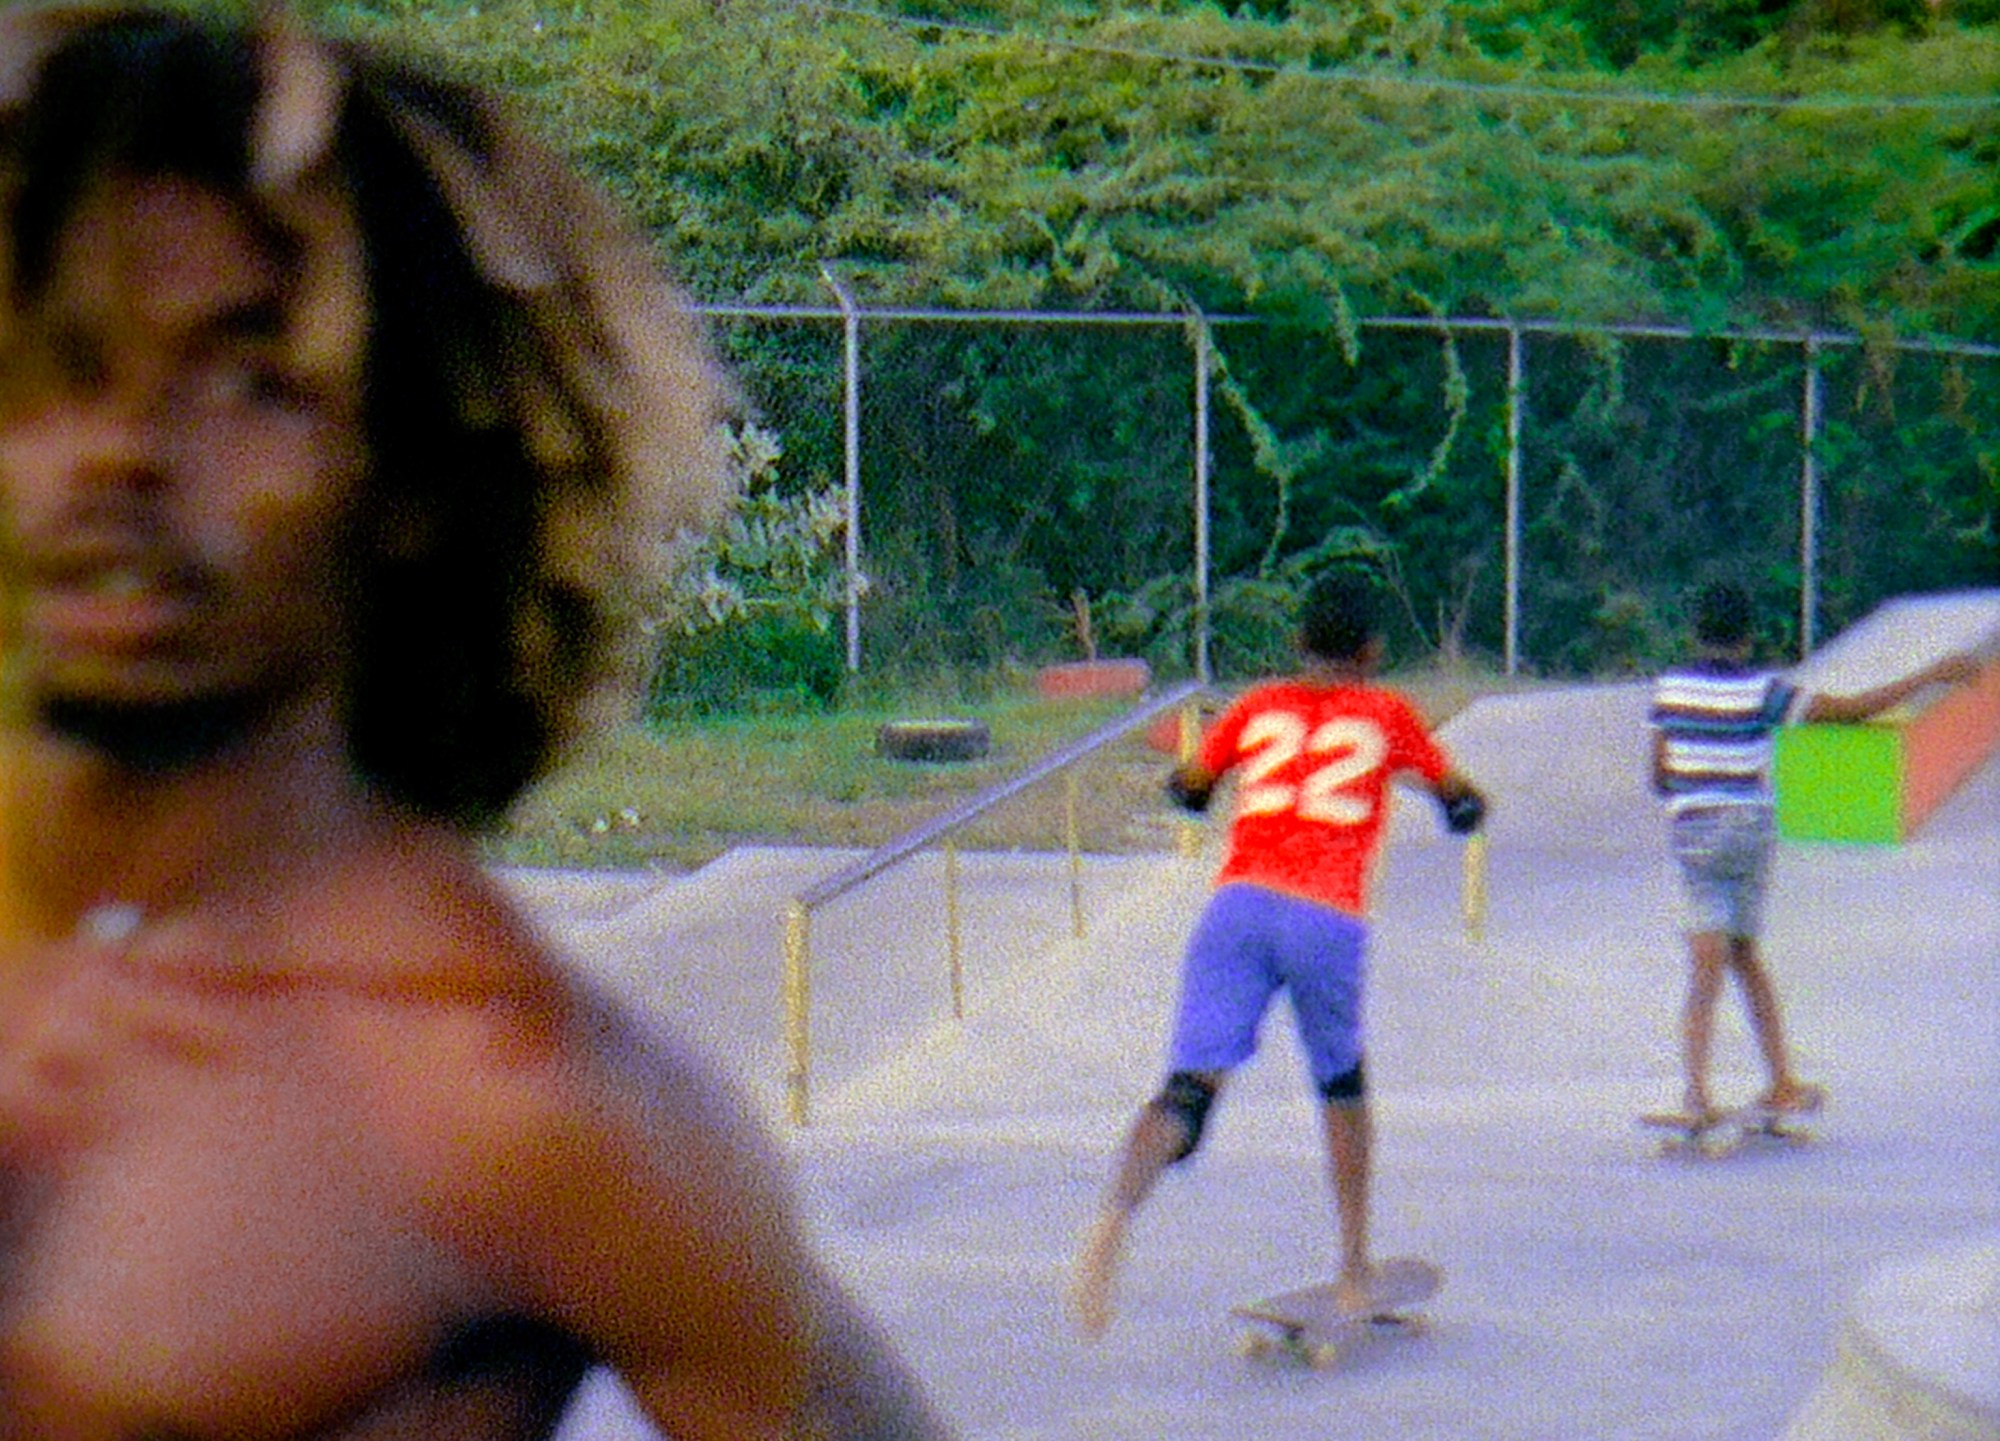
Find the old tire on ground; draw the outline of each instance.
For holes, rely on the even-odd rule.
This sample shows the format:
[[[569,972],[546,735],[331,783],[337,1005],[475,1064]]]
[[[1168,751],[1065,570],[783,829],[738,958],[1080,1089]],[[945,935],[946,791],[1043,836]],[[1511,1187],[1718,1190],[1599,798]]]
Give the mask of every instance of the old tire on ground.
[[[890,759],[925,762],[960,762],[984,757],[992,747],[988,727],[978,720],[934,719],[890,722],[878,727],[875,744],[876,754]]]

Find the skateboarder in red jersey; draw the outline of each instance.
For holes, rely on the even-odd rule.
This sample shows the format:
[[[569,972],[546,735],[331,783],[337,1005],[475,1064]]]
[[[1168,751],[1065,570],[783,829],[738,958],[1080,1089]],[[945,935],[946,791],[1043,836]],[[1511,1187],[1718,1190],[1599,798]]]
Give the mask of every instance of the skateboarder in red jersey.
[[[1255,686],[1230,707],[1168,783],[1169,795],[1190,810],[1202,811],[1222,777],[1236,775],[1235,812],[1216,886],[1186,950],[1166,1083],[1136,1118],[1097,1218],[1086,1235],[1069,1296],[1072,1318],[1086,1335],[1100,1335],[1111,1319],[1113,1284],[1129,1222],[1166,1169],[1196,1152],[1211,1106],[1227,1075],[1254,1052],[1260,1022],[1279,989],[1288,993],[1322,1107],[1341,1236],[1340,1294],[1357,1307],[1367,1296],[1371,1270],[1368,1237],[1371,1123],[1363,1065],[1362,1004],[1369,890],[1388,819],[1391,781],[1412,775],[1442,803],[1450,829],[1467,834],[1481,823],[1485,801],[1451,764],[1408,699],[1369,681],[1383,654],[1369,582],[1355,575],[1322,577],[1304,599],[1297,638],[1305,663],[1296,676]]]

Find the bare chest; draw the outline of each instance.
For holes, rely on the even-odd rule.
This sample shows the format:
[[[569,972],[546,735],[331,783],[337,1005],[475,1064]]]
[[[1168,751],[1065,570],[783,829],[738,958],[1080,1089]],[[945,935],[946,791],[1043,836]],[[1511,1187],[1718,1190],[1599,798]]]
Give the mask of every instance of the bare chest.
[[[0,1439],[130,1441],[153,1436],[293,1436],[331,1426],[417,1374],[445,1334],[480,1306],[463,1268],[426,1237],[415,1187],[366,1080],[325,1028],[325,1009],[309,1000],[137,989],[114,979],[62,986],[19,1007],[0,1024]]]

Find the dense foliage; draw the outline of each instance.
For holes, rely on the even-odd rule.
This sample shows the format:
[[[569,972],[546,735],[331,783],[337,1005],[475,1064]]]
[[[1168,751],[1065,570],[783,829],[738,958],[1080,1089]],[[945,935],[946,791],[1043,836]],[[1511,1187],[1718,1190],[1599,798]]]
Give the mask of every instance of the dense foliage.
[[[1282,20],[1181,2],[1114,10],[1043,3],[931,5],[932,27],[899,15],[761,0],[407,5],[345,6],[428,45],[450,47],[530,97],[598,171],[631,199],[710,298],[826,300],[817,265],[834,260],[864,299],[1057,307],[1196,302],[1211,311],[1285,312],[1311,320],[1358,309],[1630,319],[1841,324],[1886,320],[1907,331],[1992,333],[2000,236],[2000,28],[1884,13],[1872,34],[1800,27],[1799,6],[1627,2],[1623,8],[1508,0],[1286,5]],[[1866,95],[1927,101],[1893,108],[1843,103]],[[1715,40],[1732,14],[1737,45]]]
[[[661,655],[651,681],[646,710],[658,717],[711,714],[771,702],[788,707],[824,707],[841,693],[844,655],[833,623],[847,597],[842,559],[845,506],[832,490],[806,491],[786,487],[780,469],[783,448],[773,434],[754,423],[730,426],[726,448],[729,503],[724,518],[700,537],[683,537],[647,617]]]
[[[1719,335],[1763,328],[1852,332],[1869,343],[1823,354],[1824,630],[1836,629],[1894,590],[1993,582],[2000,470],[2000,359],[1897,350],[1923,336],[2000,341],[2000,11],[1993,0],[1161,0],[1119,8],[1042,0],[806,5],[759,0],[501,0],[480,5],[353,0],[334,9],[342,24],[450,52],[514,89],[648,222],[695,291],[709,301],[829,305],[828,269],[864,304],[1248,315],[1261,325],[1216,324],[1215,544],[1219,667],[1254,670],[1278,660],[1287,585],[1315,565],[1368,563],[1390,583],[1405,645],[1497,647],[1504,348],[1488,339],[1363,327],[1386,315],[1527,317],[1588,327],[1647,320]],[[872,653],[917,663],[1056,653],[1081,593],[1097,601],[1101,638],[1186,666],[1190,594],[1188,333],[875,325],[868,334],[864,480]],[[1796,623],[1801,347],[1736,340],[1676,344],[1586,337],[1537,339],[1527,356],[1525,658],[1557,670],[1653,664],[1679,640],[1675,599],[1703,572],[1730,569],[1759,587],[1775,643]],[[801,494],[840,474],[837,333],[746,322],[723,333]]]

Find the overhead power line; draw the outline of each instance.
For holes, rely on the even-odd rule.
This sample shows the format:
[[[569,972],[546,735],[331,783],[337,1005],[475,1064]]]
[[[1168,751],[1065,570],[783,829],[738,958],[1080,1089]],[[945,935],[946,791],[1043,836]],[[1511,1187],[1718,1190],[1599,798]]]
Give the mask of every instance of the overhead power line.
[[[1053,49],[1125,59],[1314,80],[1332,84],[1504,100],[1718,111],[1836,112],[1883,111],[1975,112],[2000,108],[2000,95],[1865,95],[1763,96],[1550,86],[1508,82],[1484,82],[1347,66],[1317,66],[1281,63],[1066,38],[1040,33],[939,18],[893,14],[871,8],[813,0],[806,8],[904,29],[944,31],[989,39],[1025,42]]]

